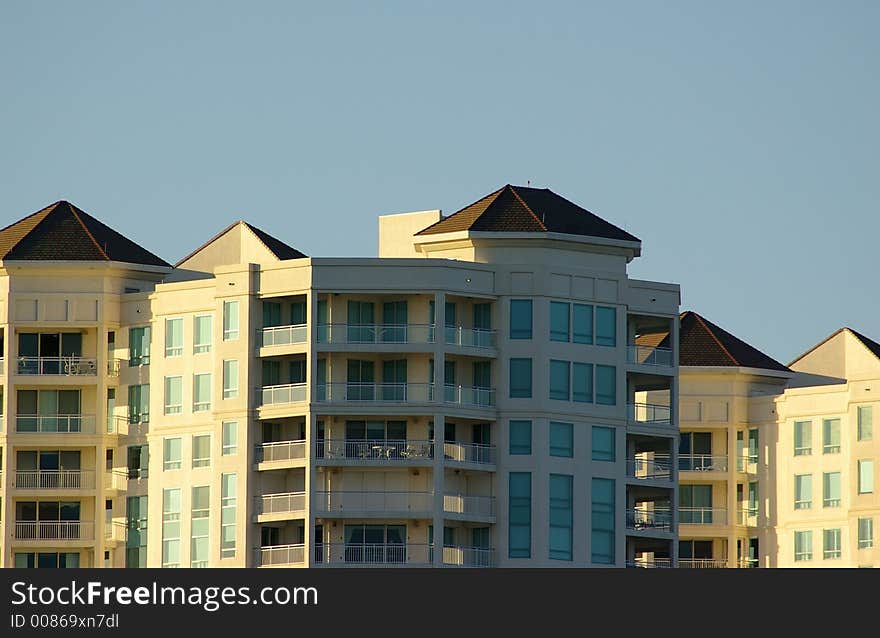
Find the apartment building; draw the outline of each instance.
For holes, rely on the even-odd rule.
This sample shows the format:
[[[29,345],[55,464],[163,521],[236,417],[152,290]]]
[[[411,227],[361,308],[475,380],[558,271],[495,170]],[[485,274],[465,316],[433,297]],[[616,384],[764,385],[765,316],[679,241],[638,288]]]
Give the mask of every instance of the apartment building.
[[[18,223],[0,232],[12,248],[3,260],[8,299],[0,314],[11,349],[7,361],[29,356],[27,331],[45,327],[61,281],[79,292],[84,270],[96,279],[95,316],[82,319],[96,371],[79,396],[95,414],[93,433],[54,431],[29,439],[30,395],[18,394],[24,381],[62,391],[83,378],[37,372],[4,393],[17,427],[2,431],[3,564],[50,565],[41,555],[56,552],[56,566],[272,567],[397,566],[616,566],[673,563],[677,560],[678,285],[629,279],[626,265],[641,254],[641,240],[548,190],[507,185],[446,217],[436,210],[380,217],[378,258],[312,258],[245,222],[234,223],[171,268],[154,256],[129,259],[105,273],[92,263],[97,248],[108,249],[98,232],[90,252],[46,251],[37,234],[30,253],[17,251]],[[65,477],[74,446],[94,476],[93,487],[40,488],[35,498],[10,479],[21,470],[40,473],[43,451],[62,459],[55,475]],[[27,501],[57,500],[59,512],[79,503],[64,540],[57,525],[41,538],[24,538],[44,518]],[[82,362],[82,353],[59,349],[59,365]],[[36,396],[36,418],[52,413],[50,397]],[[58,205],[78,219],[93,219],[64,202]],[[27,276],[29,297],[11,284]],[[19,299],[32,301],[36,315],[26,315]],[[64,276],[43,278],[50,265]],[[72,414],[66,406],[51,424]]]

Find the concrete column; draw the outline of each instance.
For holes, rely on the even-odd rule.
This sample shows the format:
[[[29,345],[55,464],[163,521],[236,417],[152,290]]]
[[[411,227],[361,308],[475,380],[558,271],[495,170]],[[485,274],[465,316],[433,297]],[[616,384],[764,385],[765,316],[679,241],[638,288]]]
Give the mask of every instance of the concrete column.
[[[441,407],[443,403],[445,381],[445,292],[437,292],[434,296],[434,380],[433,384],[434,401],[438,406],[434,414],[434,456],[432,469],[433,509],[433,566],[442,567],[443,547],[443,530],[445,519],[443,512],[444,478],[444,444],[445,418]]]

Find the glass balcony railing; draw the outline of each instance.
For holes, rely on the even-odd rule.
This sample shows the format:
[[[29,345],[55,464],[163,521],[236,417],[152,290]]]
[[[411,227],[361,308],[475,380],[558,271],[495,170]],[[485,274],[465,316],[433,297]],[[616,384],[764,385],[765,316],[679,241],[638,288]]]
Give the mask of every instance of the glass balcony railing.
[[[78,356],[50,357],[40,357],[24,356],[17,359],[17,374],[22,375],[51,375],[74,376],[97,376],[97,358],[85,358]]]
[[[95,416],[79,414],[57,415],[24,415],[20,414],[15,417],[16,421],[16,432],[23,433],[72,433],[95,434]]]
[[[673,363],[672,350],[667,348],[633,345],[627,346],[627,362],[632,364],[671,367]]]

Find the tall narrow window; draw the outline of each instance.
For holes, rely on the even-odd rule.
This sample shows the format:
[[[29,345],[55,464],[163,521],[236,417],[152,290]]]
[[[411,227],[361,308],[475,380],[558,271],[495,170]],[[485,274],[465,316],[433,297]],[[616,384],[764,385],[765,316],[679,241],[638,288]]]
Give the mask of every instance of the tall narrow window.
[[[873,519],[869,517],[858,518],[858,549],[864,549],[873,548]]]
[[[150,326],[140,327],[130,328],[129,333],[129,365],[133,366],[148,365],[150,360]]]
[[[223,399],[229,399],[238,397],[238,385],[239,377],[237,360],[223,360]]]
[[[221,474],[221,558],[228,558],[235,557],[236,550],[237,482],[237,475],[233,473]]]
[[[873,492],[874,476],[873,467],[874,469],[874,461],[871,459],[858,460],[858,473],[859,477],[858,490],[859,494],[867,494]]]
[[[596,365],[595,372],[595,378],[596,382],[595,395],[597,404],[612,405],[616,405],[616,366]]]
[[[570,341],[570,303],[550,301],[550,340],[555,341],[566,342]]]
[[[163,457],[164,461],[163,466],[164,471],[181,469],[182,465],[182,457],[181,438],[177,437],[163,439]]]
[[[572,332],[573,342],[584,344],[593,344],[593,306],[584,304],[573,304],[572,313]]]
[[[165,407],[164,411],[166,415],[176,414],[180,414],[182,410],[182,377],[177,376],[165,377],[165,395],[164,399]]]
[[[803,475],[795,475],[795,492],[794,509],[810,509],[812,504],[812,474],[805,474]]]
[[[512,299],[510,302],[510,340],[525,340],[532,339],[532,301],[528,299]]]
[[[591,559],[593,563],[602,564],[614,564],[615,560],[615,483],[614,479],[593,478],[591,486],[592,513],[591,520]]]
[[[180,535],[181,491],[178,487],[163,490],[162,553],[162,568],[168,568],[180,567]]]
[[[759,459],[759,429],[753,428],[748,430],[748,459],[749,463],[757,463]]]
[[[193,378],[193,412],[206,411],[211,409],[211,373],[203,373],[201,374],[195,374]]]
[[[175,357],[183,355],[183,318],[165,319],[165,357]]]
[[[823,419],[823,454],[831,454],[840,452],[840,440],[841,442],[840,420],[838,417],[833,419]]]
[[[509,361],[509,394],[510,398],[532,398],[532,359],[528,358],[511,358]]]
[[[212,315],[197,315],[194,320],[194,353],[197,354],[210,352],[212,344],[212,335],[213,319]]]
[[[834,529],[827,529],[823,530],[823,559],[839,559],[841,556],[841,530],[838,528]]]
[[[508,544],[509,558],[530,558],[531,554],[531,472],[510,472],[509,477],[509,540]]]
[[[132,385],[127,389],[129,394],[128,398],[129,424],[149,423],[149,392],[150,386],[146,384]]]
[[[794,456],[811,455],[811,447],[812,433],[810,421],[794,421]]]
[[[551,421],[549,425],[549,452],[550,456],[565,457],[573,457],[573,423],[568,423]]]
[[[550,360],[549,399],[563,400],[568,401],[570,398],[570,364],[568,361],[554,360]]]
[[[211,463],[211,434],[205,434],[203,435],[194,435],[192,438],[192,467],[195,468],[209,467]]]
[[[804,561],[808,561],[812,559],[812,532],[808,530],[804,531],[795,531],[795,549],[794,560],[797,562]]]
[[[573,521],[572,509],[573,493],[573,477],[569,475],[555,474],[549,474],[549,558],[559,560],[572,560],[572,547],[573,537],[572,533]]]
[[[532,422],[529,420],[511,420],[509,423],[509,455],[530,455],[532,452]]]
[[[592,460],[597,461],[606,461],[611,462],[615,461],[615,429],[611,427],[597,426],[592,426],[591,430],[592,446]]]
[[[191,533],[190,568],[207,568],[209,564],[209,527],[210,505],[210,486],[196,486],[192,488],[191,505]]]
[[[873,436],[872,415],[872,406],[859,406],[857,412],[858,430],[857,435],[859,441],[867,441],[872,440]]]
[[[572,364],[572,398],[574,402],[593,403],[593,364],[579,363],[576,362]]]
[[[839,507],[841,504],[841,476],[840,472],[828,472],[823,474],[823,507]]]
[[[223,341],[235,340],[239,338],[239,301],[235,300],[224,301],[223,308]]]
[[[222,424],[222,456],[227,456],[237,454],[238,427],[238,423],[235,421],[224,421]]]
[[[616,308],[596,306],[596,345],[613,347],[616,346]]]

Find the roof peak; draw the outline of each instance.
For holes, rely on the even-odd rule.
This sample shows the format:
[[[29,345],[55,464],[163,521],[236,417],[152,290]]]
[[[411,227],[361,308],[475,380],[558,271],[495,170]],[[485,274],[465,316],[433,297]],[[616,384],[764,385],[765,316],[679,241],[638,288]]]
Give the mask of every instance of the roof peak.
[[[679,353],[681,366],[740,367],[756,368],[777,371],[790,372],[789,368],[691,309],[680,313]]]

